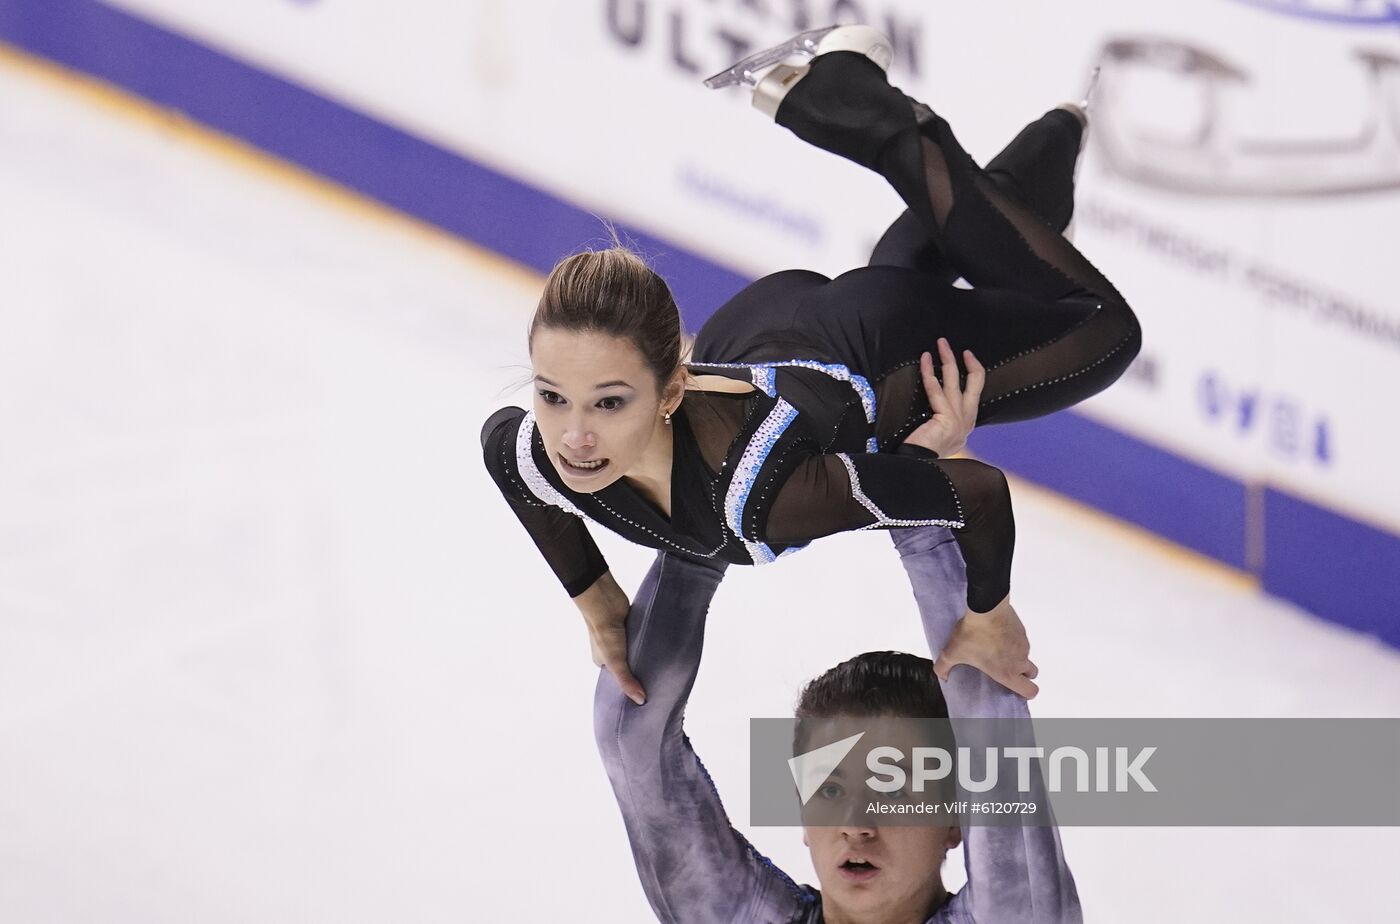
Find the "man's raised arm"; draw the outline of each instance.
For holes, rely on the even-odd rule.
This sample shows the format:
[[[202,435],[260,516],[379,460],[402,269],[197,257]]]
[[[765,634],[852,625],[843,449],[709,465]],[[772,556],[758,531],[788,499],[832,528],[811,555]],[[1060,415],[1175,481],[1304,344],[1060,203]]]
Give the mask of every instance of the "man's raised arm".
[[[946,908],[950,921],[970,918],[978,924],[1021,922],[1028,924],[1065,924],[1082,922],[1082,913],[1072,876],[1066,864],[1056,826],[962,826],[967,883]],[[932,658],[936,660],[964,611],[964,568],[961,555],[950,531],[936,526],[893,530],[890,534],[900,554],[919,608]],[[1024,730],[1015,745],[1031,746],[1030,714],[1025,700],[967,664],[954,665],[942,687],[956,735],[960,718],[1022,720],[1014,725]],[[1038,790],[1027,795],[1049,808],[1038,771],[1032,775]]]
[[[815,901],[757,851],[731,825],[714,785],[683,731],[684,710],[700,665],[706,613],[723,574],[723,567],[661,552],[633,599],[627,622],[628,654],[631,669],[647,690],[646,705],[638,706],[623,696],[611,674],[601,671],[595,693],[595,736],[622,814],[643,888],[658,919],[667,924],[780,924],[803,920]]]

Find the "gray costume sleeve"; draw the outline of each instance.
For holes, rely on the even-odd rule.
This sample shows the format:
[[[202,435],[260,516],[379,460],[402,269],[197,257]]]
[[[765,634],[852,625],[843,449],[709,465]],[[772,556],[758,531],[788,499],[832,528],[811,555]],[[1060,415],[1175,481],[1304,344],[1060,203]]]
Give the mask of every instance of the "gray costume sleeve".
[[[704,562],[661,552],[635,595],[627,621],[629,665],[648,693],[645,705],[638,707],[621,694],[611,673],[601,670],[595,693],[594,718],[596,740],[622,814],[643,889],[659,921],[687,924],[790,924],[807,920],[816,905],[815,891],[798,887],[732,827],[716,790],[683,730],[684,709],[699,670],[708,605],[723,576],[723,563]]]
[[[1082,913],[1072,875],[1065,861],[1057,827],[963,825],[962,834],[968,884],[931,919],[936,922],[1066,924],[1082,922]],[[963,559],[950,531],[939,527],[891,530],[891,536],[901,556],[920,611],[931,655],[936,659],[963,613]],[[1026,719],[1024,739],[1015,744],[1031,746],[1027,701],[968,665],[953,667],[943,691],[960,747],[965,743],[958,727],[958,718]]]
[[[723,574],[723,565],[660,553],[635,596],[628,619],[629,663],[648,692],[647,705],[638,708],[622,695],[610,673],[601,670],[595,693],[595,736],[620,807],[643,888],[659,921],[666,923],[789,924],[819,920],[819,894],[794,882],[762,856],[731,826],[713,784],[683,731],[683,712],[699,669],[707,608]],[[1073,880],[1066,866],[1055,827],[963,827],[968,884],[930,920],[950,924],[1020,922],[1080,922],[1082,918]],[[935,658],[965,609],[965,572],[956,541],[946,528],[926,527],[890,531],[910,579]],[[954,668],[943,690],[952,716],[1029,718],[1025,701],[970,667]]]

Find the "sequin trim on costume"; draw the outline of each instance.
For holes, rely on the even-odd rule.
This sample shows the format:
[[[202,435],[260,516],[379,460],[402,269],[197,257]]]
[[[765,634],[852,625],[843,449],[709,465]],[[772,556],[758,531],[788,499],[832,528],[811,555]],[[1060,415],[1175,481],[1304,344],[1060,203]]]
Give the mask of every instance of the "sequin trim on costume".
[[[779,438],[797,416],[797,410],[781,397],[750,439],[737,463],[725,497],[724,510],[725,522],[733,534],[741,539],[755,564],[764,564],[774,561],[778,556],[764,543],[747,540],[742,525],[742,517],[759,471]]]
[[[789,547],[782,552],[775,554],[769,546],[763,543],[740,539],[756,565],[767,564],[806,548],[809,543]]]
[[[814,360],[787,360],[752,364],[734,363],[699,363],[695,365],[722,368],[748,368],[751,372],[753,383],[771,397],[775,394],[775,370],[781,367],[797,367],[818,371],[851,385],[859,397],[868,423],[873,426],[876,420],[876,397],[874,389],[864,377],[854,373],[844,364],[825,363]],[[867,442],[867,452],[878,452],[878,441],[872,436]]]
[[[535,464],[533,453],[533,437],[535,428],[533,411],[526,411],[517,432],[515,448],[517,468],[526,487],[541,501],[587,519],[586,515],[548,482]]]
[[[942,526],[960,530],[966,524],[961,520],[937,519],[919,519],[909,520],[890,517],[863,492],[853,461],[847,453],[837,453],[836,456],[841,460],[847,471],[852,495],[862,506],[876,518],[877,522],[861,528],[870,529],[885,526]]]
[[[593,499],[605,510],[615,518],[648,535],[668,546],[682,552],[707,558],[713,558],[728,544],[728,540],[723,538],[718,546],[708,551],[699,551],[680,544],[625,516],[614,509],[599,497],[595,495]]]
[[[776,394],[775,377],[775,370],[768,367],[750,367],[752,383],[771,398]]]

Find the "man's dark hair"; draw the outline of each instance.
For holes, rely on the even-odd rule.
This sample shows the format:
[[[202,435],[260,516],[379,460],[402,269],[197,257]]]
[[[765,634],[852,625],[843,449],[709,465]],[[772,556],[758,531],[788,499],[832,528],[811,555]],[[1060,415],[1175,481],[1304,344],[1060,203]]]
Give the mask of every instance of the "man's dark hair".
[[[902,652],[882,651],[861,654],[837,665],[806,684],[796,706],[795,753],[805,750],[807,720],[846,716],[898,716],[914,718],[948,718],[947,705],[930,659]]]

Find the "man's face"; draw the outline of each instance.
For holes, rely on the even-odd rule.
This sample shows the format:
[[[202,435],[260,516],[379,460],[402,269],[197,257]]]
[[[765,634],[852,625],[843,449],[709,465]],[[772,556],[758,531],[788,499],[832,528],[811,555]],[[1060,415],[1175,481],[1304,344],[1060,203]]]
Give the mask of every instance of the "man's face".
[[[865,735],[811,798],[803,816],[823,823],[804,825],[804,844],[808,846],[826,904],[851,914],[881,917],[909,917],[924,913],[935,896],[942,893],[941,868],[947,851],[961,842],[959,827],[916,825],[876,825],[864,814],[869,802],[879,799],[898,802],[910,795],[904,791],[886,794],[873,793],[866,785],[868,753],[874,746],[895,746],[908,756],[916,745],[928,744],[919,722],[891,717],[851,717],[841,716],[812,725],[808,740],[813,747],[865,731]]]

